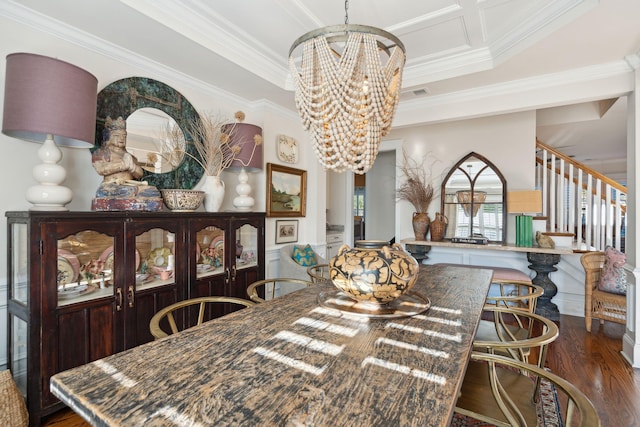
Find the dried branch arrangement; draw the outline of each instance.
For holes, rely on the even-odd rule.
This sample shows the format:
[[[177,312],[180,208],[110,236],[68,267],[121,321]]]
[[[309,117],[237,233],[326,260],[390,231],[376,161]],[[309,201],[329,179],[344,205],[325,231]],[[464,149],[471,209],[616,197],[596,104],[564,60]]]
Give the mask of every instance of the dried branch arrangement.
[[[225,169],[229,167],[237,155],[241,150],[241,146],[236,144],[229,144],[235,125],[229,124],[227,120],[219,116],[214,116],[202,115],[199,121],[192,123],[190,128],[195,148],[202,160],[201,165],[205,171],[205,175],[219,176]]]
[[[186,155],[194,159],[204,170],[206,175],[218,176],[234,162],[241,151],[243,145],[250,141],[238,141],[233,139],[236,124],[219,115],[200,114],[200,119],[189,123],[189,127],[195,149],[199,156],[195,156],[185,150],[184,134],[178,127],[167,125],[163,132],[163,146],[159,153],[155,153],[171,164],[175,168],[181,161],[182,155]],[[262,143],[261,135],[255,135],[253,150]],[[244,118],[244,113],[240,111],[235,114],[235,119],[241,122]]]
[[[426,213],[434,197],[434,190],[423,165],[418,163],[407,155],[403,150],[403,162],[400,168],[402,173],[406,177],[406,181],[398,188],[396,195],[398,200],[405,200],[412,204],[416,212],[421,213]]]

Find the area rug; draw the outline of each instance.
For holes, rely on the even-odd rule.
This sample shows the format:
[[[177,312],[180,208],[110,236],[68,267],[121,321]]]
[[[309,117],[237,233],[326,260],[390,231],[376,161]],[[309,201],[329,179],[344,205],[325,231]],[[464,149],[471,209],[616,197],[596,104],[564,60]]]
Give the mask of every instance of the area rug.
[[[559,406],[557,392],[554,385],[548,381],[543,379],[541,385],[539,393],[540,397],[537,406],[538,426],[549,427],[564,427]],[[454,414],[451,425],[451,427],[492,427],[493,425],[473,418],[458,414]]]

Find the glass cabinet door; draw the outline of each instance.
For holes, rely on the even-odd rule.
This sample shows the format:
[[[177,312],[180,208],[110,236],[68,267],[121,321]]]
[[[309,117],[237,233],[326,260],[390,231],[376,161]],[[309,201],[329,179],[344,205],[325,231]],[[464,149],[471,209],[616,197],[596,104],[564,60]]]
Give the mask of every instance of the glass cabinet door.
[[[227,268],[225,257],[225,230],[214,225],[210,225],[199,229],[196,233],[196,247],[195,251],[196,269],[196,277],[200,278],[220,274],[225,272]]]
[[[259,253],[264,249],[258,244],[262,238],[261,234],[263,229],[260,221],[255,218],[247,218],[239,217],[232,220],[232,235],[234,239],[233,252],[230,256],[230,262],[233,262],[230,273],[230,278],[227,289],[227,293],[232,296],[247,299],[247,286],[252,283],[263,278],[263,275],[260,264]]]
[[[10,293],[9,298],[14,301],[26,306],[28,301],[28,244],[28,229],[27,224],[21,223],[11,223],[11,246],[10,261],[11,272]]]
[[[236,268],[239,269],[253,267],[257,265],[258,242],[258,228],[250,224],[244,224],[235,230],[235,259]]]
[[[106,234],[91,230],[87,230],[70,235],[57,241],[57,273],[56,282],[59,307],[75,303],[113,295],[115,272],[117,267],[114,255],[114,238]]]
[[[136,290],[142,290],[175,283],[175,269],[176,265],[175,252],[175,234],[163,228],[153,228],[136,236],[135,240],[136,272]]]

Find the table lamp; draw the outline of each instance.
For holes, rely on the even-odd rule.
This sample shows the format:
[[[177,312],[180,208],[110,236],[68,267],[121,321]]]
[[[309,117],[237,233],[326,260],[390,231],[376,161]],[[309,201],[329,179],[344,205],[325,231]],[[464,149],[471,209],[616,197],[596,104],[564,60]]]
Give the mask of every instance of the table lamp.
[[[239,171],[239,183],[236,187],[236,191],[239,195],[233,199],[233,206],[239,211],[250,211],[255,203],[254,198],[250,196],[251,192],[251,188],[248,182],[249,178],[247,172],[259,172],[263,166],[262,129],[258,126],[250,124],[240,123],[236,123],[232,132],[230,144],[240,146],[241,150],[235,157],[229,168],[231,171]]]
[[[96,77],[86,71],[71,64],[49,57],[27,53],[16,53],[7,55],[3,120],[2,132],[8,136],[44,144],[37,152],[42,163],[33,168],[33,177],[40,183],[27,189],[26,198],[33,205],[29,210],[58,211],[69,210],[64,206],[72,200],[73,194],[69,188],[60,185],[66,179],[66,169],[57,163],[62,159],[62,154],[57,145],[71,147],[88,148],[93,146],[96,125],[97,81]]]
[[[542,212],[542,195],[540,190],[532,190],[530,191],[512,191],[507,193],[507,211],[510,213],[517,213],[516,220],[516,246],[532,247],[534,242],[533,217],[525,214],[530,213],[538,213]]]

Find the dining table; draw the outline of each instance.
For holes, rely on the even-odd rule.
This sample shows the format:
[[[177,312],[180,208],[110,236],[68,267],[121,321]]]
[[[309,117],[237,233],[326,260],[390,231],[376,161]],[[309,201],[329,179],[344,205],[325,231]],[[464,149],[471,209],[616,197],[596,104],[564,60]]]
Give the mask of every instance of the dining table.
[[[368,308],[361,310],[329,283],[322,283],[243,309],[169,336],[54,375],[50,381],[51,392],[93,426],[446,426],[450,425],[492,276],[490,269],[421,265],[414,286],[398,300],[403,309],[373,312]]]

